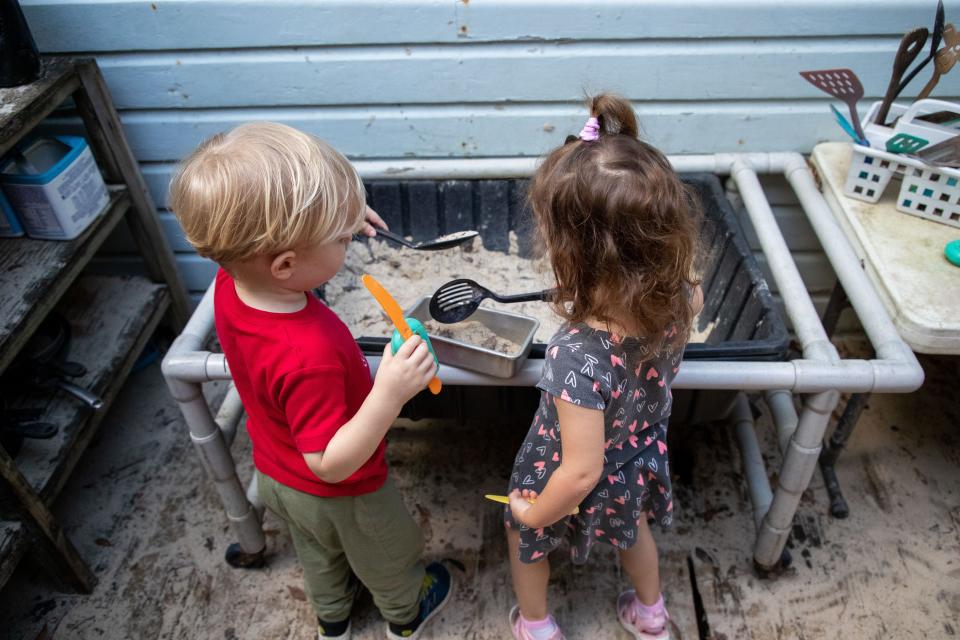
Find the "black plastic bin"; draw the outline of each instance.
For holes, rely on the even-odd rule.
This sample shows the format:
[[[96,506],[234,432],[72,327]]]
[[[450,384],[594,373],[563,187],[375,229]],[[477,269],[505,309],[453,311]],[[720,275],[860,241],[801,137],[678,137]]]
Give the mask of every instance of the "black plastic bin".
[[[683,360],[723,360],[778,361],[786,358],[790,338],[764,278],[744,238],[718,178],[712,174],[685,174],[682,179],[699,194],[704,210],[701,265],[705,302],[697,331],[714,324],[704,343],[688,344]],[[529,215],[524,206],[526,180],[462,180],[454,181],[378,181],[367,184],[369,203],[391,226],[419,240],[459,230],[477,228],[487,249],[505,251],[509,248],[509,231],[516,231],[521,255],[531,252]],[[437,397],[423,392],[406,405],[403,415],[410,418],[441,417],[531,417],[540,393],[534,388],[447,386]],[[674,394],[673,422],[701,423],[725,417],[735,397],[735,391],[679,390]],[[382,338],[361,338],[359,342],[366,353],[379,355],[386,341]],[[529,358],[543,359],[545,345],[535,343]]]

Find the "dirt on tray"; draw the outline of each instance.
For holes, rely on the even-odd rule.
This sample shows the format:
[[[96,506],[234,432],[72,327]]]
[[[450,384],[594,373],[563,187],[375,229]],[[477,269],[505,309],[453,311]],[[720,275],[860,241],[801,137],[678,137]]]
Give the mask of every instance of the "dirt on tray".
[[[521,349],[521,345],[497,334],[480,322],[468,320],[461,322],[449,324],[444,324],[434,321],[429,321],[424,324],[429,334],[456,340],[488,349],[507,355],[518,353]]]

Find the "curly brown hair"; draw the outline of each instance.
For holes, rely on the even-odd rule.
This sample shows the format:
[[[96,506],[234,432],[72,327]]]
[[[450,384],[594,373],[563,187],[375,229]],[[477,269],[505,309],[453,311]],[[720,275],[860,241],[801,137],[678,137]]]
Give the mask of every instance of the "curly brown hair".
[[[549,257],[557,283],[553,304],[556,312],[569,321],[584,322],[589,319],[621,326],[646,339],[650,358],[669,345],[686,342],[693,318],[692,293],[699,282],[694,273],[701,213],[698,197],[682,182],[662,153],[638,138],[637,122],[629,101],[617,96],[602,93],[588,101],[591,115],[599,119],[600,133],[597,141],[583,141],[573,136],[546,156],[530,183],[528,195],[539,237]]]

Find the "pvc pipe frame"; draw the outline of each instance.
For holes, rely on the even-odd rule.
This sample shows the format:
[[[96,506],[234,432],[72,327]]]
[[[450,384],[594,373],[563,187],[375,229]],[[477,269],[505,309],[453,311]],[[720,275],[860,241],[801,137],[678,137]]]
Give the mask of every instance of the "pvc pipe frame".
[[[911,349],[903,342],[818,189],[804,157],[794,152],[672,156],[668,158],[677,172],[702,172],[730,175],[737,185],[802,348],[802,358],[788,362],[685,361],[673,384],[678,388],[754,390],[768,392],[766,397],[778,429],[783,461],[772,500],[766,501],[759,473],[747,473],[759,522],[753,561],[762,568],[775,568],[784,547],[801,494],[812,477],[829,418],[841,392],[910,392],[921,386],[925,375]],[[259,552],[265,545],[259,515],[239,482],[229,448],[239,418],[235,404],[225,407],[216,421],[201,393],[202,382],[231,379],[225,356],[201,349],[213,328],[213,284],[163,360],[163,372],[173,397],[178,401],[203,464],[214,481],[244,552]],[[878,357],[872,360],[842,360],[826,334],[760,185],[758,174],[784,174],[799,200]],[[527,158],[364,161],[353,163],[363,179],[465,179],[530,177],[538,161]],[[542,363],[529,360],[513,379],[501,379],[443,365],[438,375],[448,385],[532,386],[538,381]],[[738,427],[743,436],[742,447],[753,461],[758,450],[754,430]],[[791,393],[807,394],[799,418],[793,406]],[[381,358],[370,356],[371,372],[375,372]]]
[[[733,411],[733,419],[737,441],[741,452],[742,462],[754,511],[755,523],[759,531],[763,519],[768,511],[773,498],[759,444],[756,436],[753,415],[748,401],[745,394],[741,392],[737,396]]]

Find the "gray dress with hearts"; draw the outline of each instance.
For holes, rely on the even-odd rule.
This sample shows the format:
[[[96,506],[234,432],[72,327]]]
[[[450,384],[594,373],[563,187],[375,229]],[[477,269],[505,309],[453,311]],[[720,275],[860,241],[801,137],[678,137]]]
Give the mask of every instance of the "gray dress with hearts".
[[[604,470],[599,483],[579,505],[579,513],[540,530],[515,523],[508,506],[505,510],[505,526],[520,529],[520,561],[536,562],[559,545],[565,533],[570,535],[572,561],[584,563],[594,542],[600,541],[626,550],[635,542],[640,518],[655,521],[665,528],[672,526],[673,504],[667,450],[667,425],[672,403],[671,384],[679,367],[684,347],[681,343],[650,359],[645,340],[612,334],[578,323],[565,326],[550,339],[540,382],[541,400],[529,431],[516,457],[508,488],[530,489],[541,493],[553,471],[561,464],[562,436],[555,403],[563,401],[603,411],[605,428]]]

